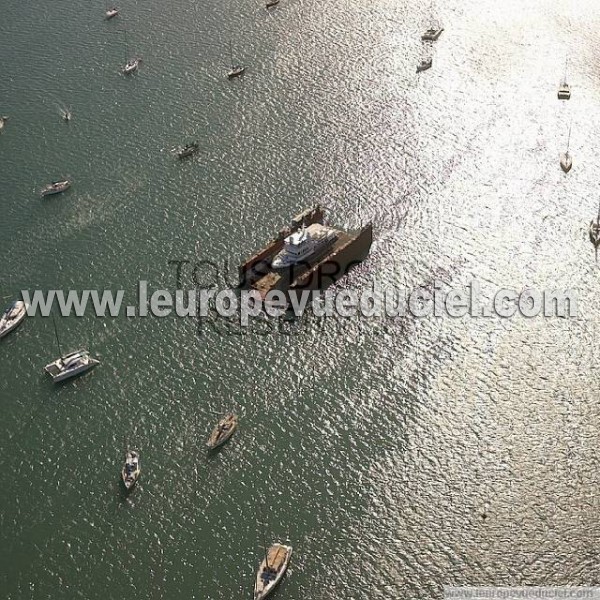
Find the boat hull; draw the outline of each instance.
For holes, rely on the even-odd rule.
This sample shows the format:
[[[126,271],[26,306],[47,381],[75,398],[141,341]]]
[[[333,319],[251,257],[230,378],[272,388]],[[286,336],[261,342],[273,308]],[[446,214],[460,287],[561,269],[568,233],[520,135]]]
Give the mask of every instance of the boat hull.
[[[231,70],[228,74],[228,79],[233,79],[242,75],[245,73],[245,67],[240,67],[242,68],[238,68]]]

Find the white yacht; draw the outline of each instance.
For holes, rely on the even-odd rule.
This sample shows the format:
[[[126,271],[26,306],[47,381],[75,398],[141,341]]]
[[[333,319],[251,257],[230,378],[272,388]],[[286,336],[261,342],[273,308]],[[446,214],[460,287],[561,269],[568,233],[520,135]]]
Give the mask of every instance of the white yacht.
[[[282,579],[288,567],[291,558],[292,550],[292,546],[283,545],[279,543],[275,543],[269,548],[265,557],[261,563],[257,573],[254,589],[254,600],[262,600],[268,596]]]
[[[59,382],[71,377],[81,374],[91,369],[97,365],[99,361],[91,357],[90,353],[85,350],[80,350],[61,357],[45,366],[44,369],[52,378],[53,382]]]
[[[28,306],[25,302],[20,300],[12,303],[0,317],[0,338],[2,338],[14,329],[24,320]]]
[[[282,269],[303,262],[308,261],[325,251],[337,238],[337,234],[332,230],[320,224],[315,223],[294,232],[284,240],[284,245],[282,250],[274,256],[271,265],[273,269]]]

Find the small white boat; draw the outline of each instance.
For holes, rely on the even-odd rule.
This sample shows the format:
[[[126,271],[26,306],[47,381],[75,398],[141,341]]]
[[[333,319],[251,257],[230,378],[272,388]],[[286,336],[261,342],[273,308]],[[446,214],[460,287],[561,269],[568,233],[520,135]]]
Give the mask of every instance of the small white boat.
[[[8,116],[3,116],[1,117],[0,118],[0,133],[3,130],[5,125],[9,118]]]
[[[69,122],[72,118],[72,114],[70,110],[68,109],[63,109],[61,112],[62,117],[64,121]]]
[[[119,14],[119,10],[115,7],[113,7],[106,10],[105,17],[106,20],[109,20],[115,17]]]
[[[39,192],[42,197],[52,195],[64,192],[71,187],[71,181],[67,179],[66,180],[56,181],[51,183],[47,185]]]
[[[274,7],[279,4],[280,0],[267,0],[266,4],[266,8],[268,9],[272,7]]]
[[[136,58],[129,60],[125,65],[122,70],[123,74],[128,75],[133,73],[138,70],[142,60],[141,58]]]
[[[13,330],[25,319],[28,306],[24,301],[19,300],[12,303],[5,311],[0,318],[0,338],[2,338]]]
[[[284,576],[289,564],[293,547],[276,543],[268,549],[267,553],[258,570],[254,588],[254,600],[262,600],[268,596],[275,588]]]
[[[44,367],[45,372],[49,374],[54,382],[59,382],[72,377],[85,373],[100,363],[99,361],[91,357],[88,351],[84,350],[80,350],[61,357]]]
[[[210,451],[219,447],[229,440],[238,427],[238,417],[234,414],[230,413],[220,420],[211,433],[206,444]]]
[[[426,70],[432,67],[432,58],[427,58],[429,59],[422,59],[417,66],[416,71],[418,72],[416,73],[421,72]]]
[[[136,451],[127,449],[125,461],[121,474],[122,480],[126,490],[129,491],[135,486],[139,478],[141,471],[139,455]]]

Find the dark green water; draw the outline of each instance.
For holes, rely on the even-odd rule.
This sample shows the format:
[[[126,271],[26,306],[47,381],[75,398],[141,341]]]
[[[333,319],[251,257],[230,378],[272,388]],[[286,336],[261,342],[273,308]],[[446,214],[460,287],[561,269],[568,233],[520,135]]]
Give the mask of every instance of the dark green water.
[[[269,15],[260,2],[121,2],[119,18],[103,22],[104,3],[0,1],[0,114],[11,117],[0,139],[0,296],[6,304],[22,289],[124,289],[130,297],[139,279],[149,279],[153,288],[173,288],[176,273],[169,260],[237,261],[260,246],[297,211],[321,201],[334,223],[352,228],[373,220],[376,239],[369,259],[341,284],[364,290],[374,278],[385,285],[428,285],[436,278],[457,286],[479,279],[487,295],[499,287],[575,287],[580,298],[578,319],[401,319],[386,323],[306,323],[300,335],[231,335],[208,328],[200,337],[195,319],[68,318],[58,323],[64,349],[88,348],[103,361],[89,376],[53,387],[41,370],[57,353],[51,321],[34,317],[0,343],[0,591],[9,600],[52,598],[249,598],[264,538],[292,542],[295,552],[288,577],[274,597],[291,599],[440,599],[443,585],[591,585],[599,583],[597,338],[598,274],[586,227],[597,212],[600,122],[597,42],[598,6],[591,2],[448,2],[438,8],[446,30],[435,47],[434,69],[417,78],[414,72],[430,4],[283,1]],[[229,409],[240,414],[240,431],[221,453],[207,458],[203,443],[218,414]],[[143,472],[140,488],[126,500],[117,482],[125,438],[141,451]],[[75,180],[69,193],[41,201],[35,190],[63,175]],[[228,42],[248,69],[244,79],[227,82]],[[202,146],[195,158],[180,164],[169,150],[194,138]],[[555,99],[567,54],[573,97],[567,104]],[[567,177],[558,168],[570,123],[574,168]],[[128,56],[128,51],[145,59],[139,73],[128,79],[118,73]],[[59,106],[73,110],[71,124],[60,120]]]

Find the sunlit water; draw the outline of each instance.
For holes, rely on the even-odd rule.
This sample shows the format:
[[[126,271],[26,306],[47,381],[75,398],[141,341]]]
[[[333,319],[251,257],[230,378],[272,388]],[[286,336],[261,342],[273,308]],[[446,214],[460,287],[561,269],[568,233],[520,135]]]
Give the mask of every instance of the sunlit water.
[[[430,286],[435,279],[460,287],[477,278],[488,298],[498,287],[576,288],[580,315],[577,319],[436,318],[316,323],[309,318],[298,335],[226,335],[189,319],[61,318],[58,326],[64,348],[89,347],[103,362],[93,373],[58,387],[42,375],[42,366],[57,355],[52,323],[37,316],[0,343],[0,589],[6,599],[248,598],[265,540],[289,540],[295,548],[290,573],[275,596],[292,600],[441,598],[443,585],[589,585],[599,583],[597,337],[599,272],[586,232],[599,200],[597,140],[600,136],[599,7],[595,2],[448,1],[435,9],[446,30],[434,47],[434,68],[417,77],[421,30],[428,24],[429,3],[283,1],[268,14],[261,2],[121,2],[121,16],[104,23],[104,3],[49,2],[3,2],[0,26],[0,114],[11,116],[0,138],[0,295],[5,304],[22,289],[125,289],[131,296],[140,277],[156,288],[175,286],[174,260],[237,261],[259,247],[302,208],[321,201],[333,223],[353,228],[372,220],[376,231],[371,256],[339,286]],[[203,442],[221,412],[232,409],[240,414],[240,431],[220,453],[207,458]],[[141,451],[143,472],[140,488],[126,500],[117,481],[126,440]],[[40,201],[35,190],[63,175],[75,179],[69,193]],[[202,150],[189,161],[177,162],[170,149],[197,138]],[[567,56],[573,96],[567,104],[555,99]],[[243,79],[227,82],[230,40],[235,58],[249,68]],[[558,166],[570,127],[574,167],[566,177]],[[118,70],[133,53],[145,59],[138,75],[125,79]],[[74,112],[71,124],[60,121],[63,106]]]

